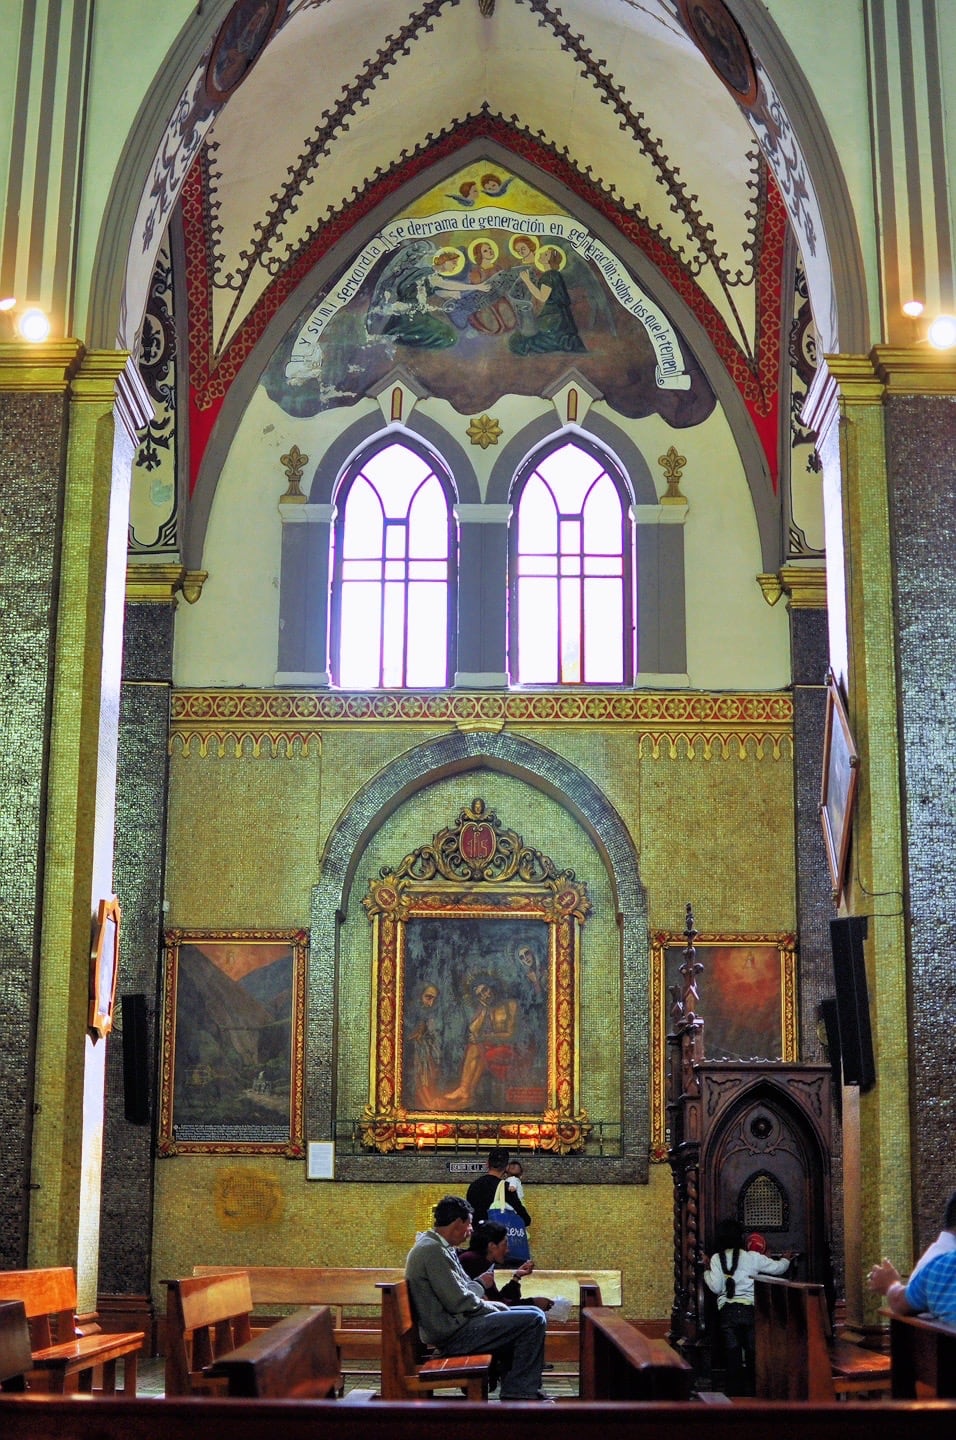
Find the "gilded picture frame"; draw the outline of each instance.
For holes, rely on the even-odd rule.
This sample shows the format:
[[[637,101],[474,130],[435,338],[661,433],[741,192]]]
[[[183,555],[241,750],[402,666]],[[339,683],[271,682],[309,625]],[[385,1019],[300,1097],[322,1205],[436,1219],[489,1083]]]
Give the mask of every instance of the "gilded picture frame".
[[[846,710],[836,678],[831,671],[828,677],[821,786],[820,814],[834,902],[839,904],[844,889],[859,773],[860,759],[852,735]]]
[[[91,951],[90,1000],[88,1024],[94,1039],[106,1037],[112,1030],[119,969],[120,949],[121,905],[116,895],[99,900]]]
[[[696,979],[703,1030],[704,1056],[709,1060],[797,1062],[799,1055],[795,937],[791,933],[697,934],[694,943],[697,961],[703,967]],[[652,1159],[666,1159],[666,1039],[671,1026],[670,1008],[675,985],[679,989],[686,942],[684,933],[657,933],[651,937],[652,1033],[652,1118],[651,1131]]]
[[[183,1154],[276,1154],[295,1159],[304,1156],[303,1063],[306,974],[308,936],[303,930],[175,930],[166,932],[158,1151],[162,1157]]]
[[[478,798],[450,828],[371,882],[363,902],[373,926],[372,1022],[369,1101],[362,1120],[362,1143],[373,1150],[434,1149],[487,1142],[566,1153],[583,1147],[591,1125],[579,1104],[578,1036],[581,927],[590,908],[585,886],[508,831]]]

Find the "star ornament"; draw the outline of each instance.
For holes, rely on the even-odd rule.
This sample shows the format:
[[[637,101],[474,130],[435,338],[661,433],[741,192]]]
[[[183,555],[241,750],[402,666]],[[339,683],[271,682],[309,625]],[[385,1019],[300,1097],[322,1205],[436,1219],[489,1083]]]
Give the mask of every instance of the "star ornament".
[[[501,427],[495,419],[485,414],[471,420],[466,433],[473,445],[479,445],[483,450],[492,445],[496,445],[503,432]]]

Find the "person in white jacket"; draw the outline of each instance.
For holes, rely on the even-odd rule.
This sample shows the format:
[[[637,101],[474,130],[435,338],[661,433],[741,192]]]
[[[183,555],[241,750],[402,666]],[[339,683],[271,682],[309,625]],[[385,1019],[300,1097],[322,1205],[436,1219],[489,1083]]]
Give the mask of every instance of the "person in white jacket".
[[[783,1275],[788,1271],[792,1256],[790,1252],[777,1259],[745,1247],[742,1228],[735,1219],[725,1219],[718,1224],[715,1239],[715,1249],[704,1277],[706,1285],[717,1297],[720,1327],[726,1355],[726,1392],[730,1395],[752,1395],[754,1391],[754,1279],[757,1274]]]

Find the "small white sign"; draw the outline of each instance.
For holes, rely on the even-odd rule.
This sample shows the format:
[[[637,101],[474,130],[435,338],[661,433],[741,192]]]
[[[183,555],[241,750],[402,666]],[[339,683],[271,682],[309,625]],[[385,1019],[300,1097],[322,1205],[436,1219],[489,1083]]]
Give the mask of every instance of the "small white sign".
[[[307,1180],[330,1180],[334,1178],[334,1144],[330,1142],[309,1142],[307,1146]]]

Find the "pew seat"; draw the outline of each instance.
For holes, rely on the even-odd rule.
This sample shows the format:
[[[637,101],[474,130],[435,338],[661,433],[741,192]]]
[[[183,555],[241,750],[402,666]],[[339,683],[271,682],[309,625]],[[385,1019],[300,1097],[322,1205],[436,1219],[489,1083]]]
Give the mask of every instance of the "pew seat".
[[[599,1286],[583,1284],[580,1288],[580,1338],[579,1391],[581,1400],[689,1401],[695,1375],[692,1368],[664,1339],[648,1337],[635,1325],[602,1304],[602,1295]]]
[[[95,1323],[84,1327],[85,1333],[79,1335],[76,1317],[77,1292],[74,1271],[69,1267],[51,1267],[18,1271],[0,1271],[0,1301],[22,1301],[30,1332],[31,1362],[26,1381],[28,1389],[51,1393],[64,1393],[72,1388],[91,1393],[94,1387],[94,1377],[100,1375],[103,1394],[115,1394],[117,1363],[123,1361],[123,1394],[135,1395],[138,1357],[145,1338],[144,1331],[103,1334]]]

